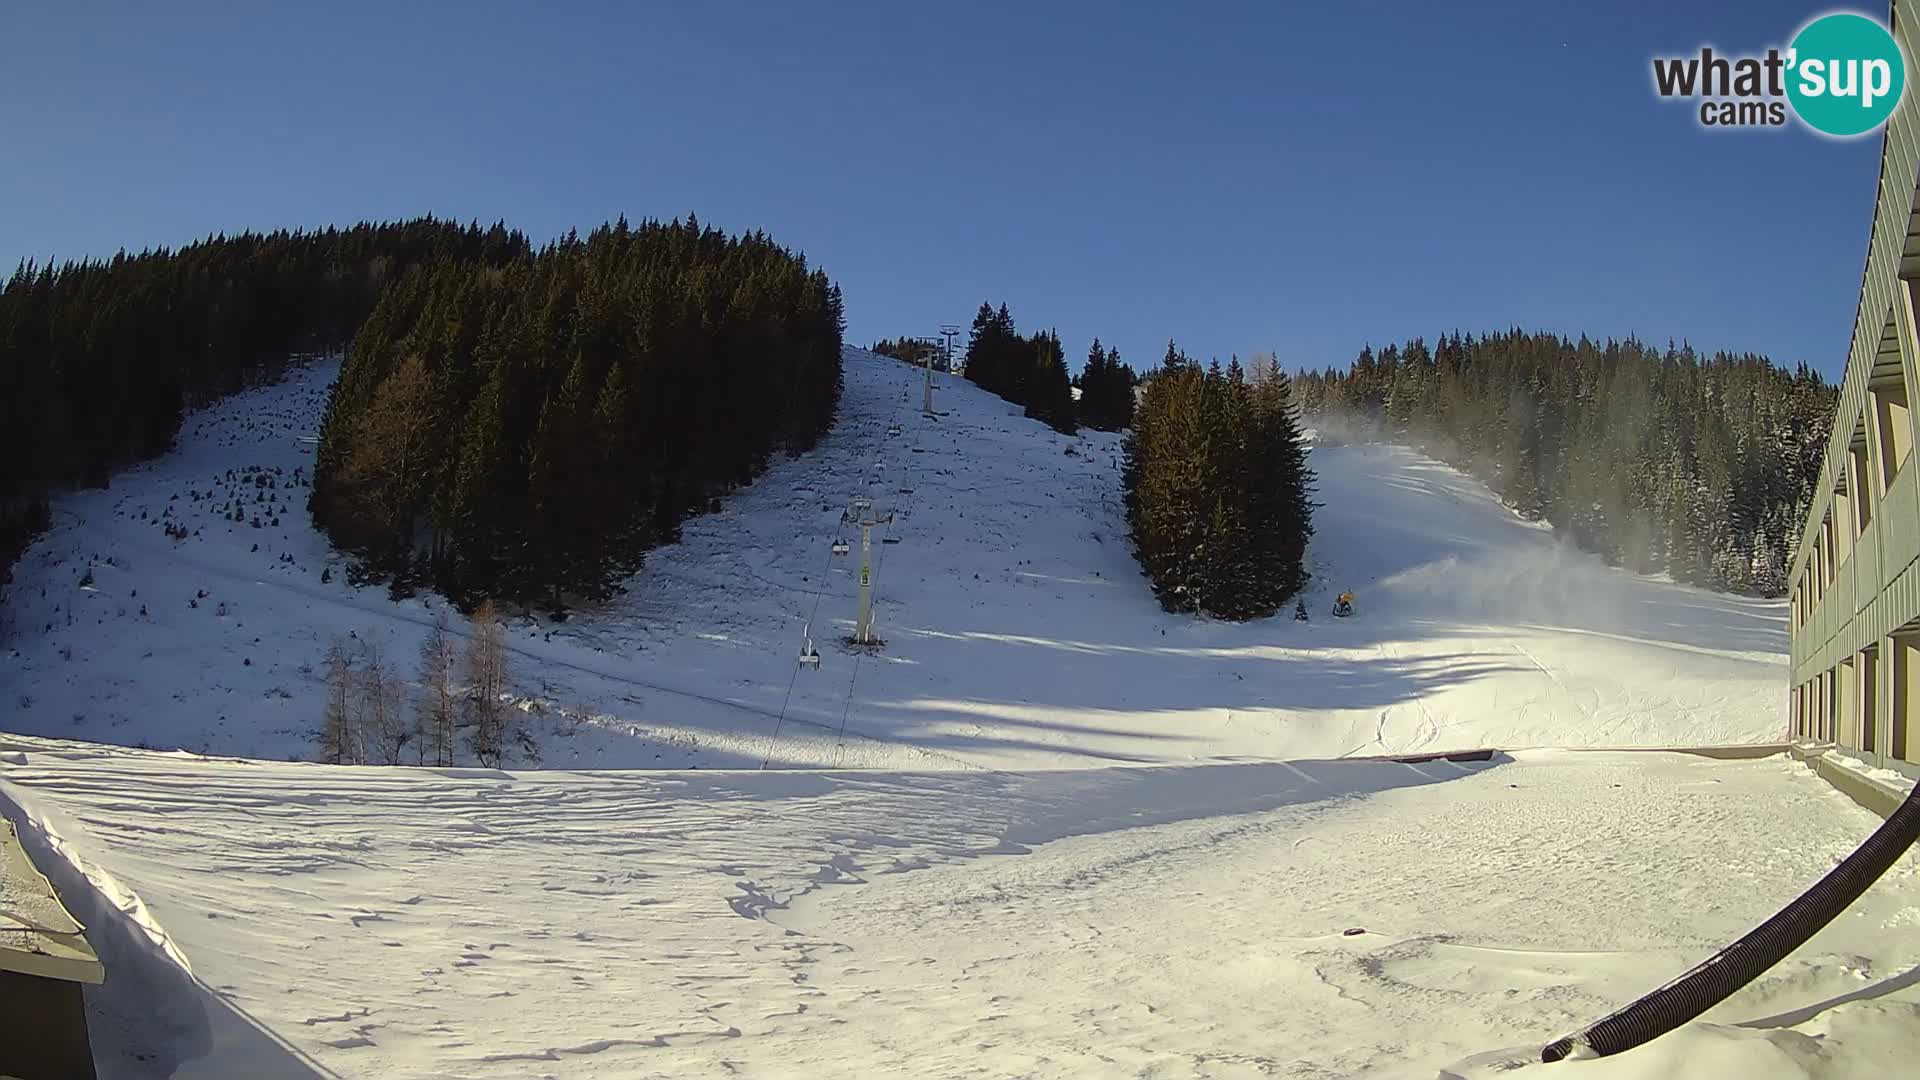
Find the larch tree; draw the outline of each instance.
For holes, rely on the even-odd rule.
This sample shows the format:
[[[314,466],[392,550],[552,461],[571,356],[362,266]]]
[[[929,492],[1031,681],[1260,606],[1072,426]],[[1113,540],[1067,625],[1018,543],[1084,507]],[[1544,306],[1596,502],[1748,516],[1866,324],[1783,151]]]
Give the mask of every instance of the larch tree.
[[[405,708],[403,686],[387,662],[384,646],[370,633],[365,641],[364,660],[358,681],[371,760],[379,764],[396,765],[401,763],[413,736],[413,718],[410,710]]]
[[[504,763],[507,735],[507,709],[502,699],[507,678],[504,630],[492,600],[483,600],[474,611],[465,658],[466,673],[469,686],[466,702],[469,722],[469,747],[482,767],[497,768]]]
[[[453,641],[445,611],[439,611],[422,645],[420,659],[420,694],[417,704],[420,763],[450,768],[454,763],[455,730],[459,715],[459,702],[453,683],[455,657]]]
[[[353,651],[347,638],[336,637],[330,644],[325,656],[326,676],[326,700],[319,742],[321,761],[331,764],[357,764],[364,760],[356,714],[359,705],[356,689],[357,676],[353,660]]]

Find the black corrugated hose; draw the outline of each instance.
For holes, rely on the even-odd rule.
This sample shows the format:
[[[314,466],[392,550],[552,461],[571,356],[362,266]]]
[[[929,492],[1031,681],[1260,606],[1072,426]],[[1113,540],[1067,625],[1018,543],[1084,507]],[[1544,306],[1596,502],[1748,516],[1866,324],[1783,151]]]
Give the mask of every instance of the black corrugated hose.
[[[1920,787],[1916,787],[1900,807],[1859,847],[1809,890],[1760,926],[1683,975],[1576,1034],[1559,1039],[1542,1049],[1541,1061],[1554,1062],[1567,1057],[1579,1046],[1600,1057],[1615,1054],[1649,1041],[1696,1017],[1735,992],[1794,950],[1854,902],[1875,881],[1920,837]]]

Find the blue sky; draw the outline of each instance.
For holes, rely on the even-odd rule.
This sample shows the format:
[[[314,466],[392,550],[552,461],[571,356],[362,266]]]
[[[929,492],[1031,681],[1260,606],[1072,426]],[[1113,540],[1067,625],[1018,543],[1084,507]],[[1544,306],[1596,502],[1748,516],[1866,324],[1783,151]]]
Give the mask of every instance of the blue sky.
[[[686,214],[732,229],[762,227],[825,267],[847,293],[851,339],[933,332],[941,321],[966,323],[981,300],[1008,301],[1022,329],[1056,326],[1076,361],[1096,333],[1139,367],[1156,360],[1170,336],[1200,357],[1272,348],[1293,366],[1349,361],[1362,343],[1513,325],[1761,352],[1838,373],[1847,347],[1872,211],[1880,139],[1826,141],[1797,127],[1737,133],[1703,131],[1688,106],[1654,98],[1651,56],[1781,46],[1822,4],[1665,4],[890,4],[264,4],[11,5],[0,17],[0,260],[108,254],[230,230],[435,215],[509,221],[541,239],[611,218]]]

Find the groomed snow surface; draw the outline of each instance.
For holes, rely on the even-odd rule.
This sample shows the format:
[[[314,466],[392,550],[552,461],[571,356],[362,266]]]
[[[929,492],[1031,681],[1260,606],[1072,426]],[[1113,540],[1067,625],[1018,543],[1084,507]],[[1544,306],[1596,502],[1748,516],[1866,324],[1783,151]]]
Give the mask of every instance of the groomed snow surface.
[[[407,662],[439,602],[355,587],[301,509],[325,365],[196,416],[174,454],[59,506],[55,528],[20,564],[1,702],[0,800],[107,960],[109,981],[88,999],[105,1077],[1180,1076],[1488,1076],[1670,978],[1777,910],[1865,838],[1878,821],[1785,758],[1744,761],[1571,749],[1770,741],[1784,734],[1784,606],[1700,592],[1607,569],[1512,515],[1471,479],[1400,449],[1321,448],[1311,622],[1216,623],[1160,613],[1125,548],[1113,436],[1060,437],[962,382],[942,379],[936,419],[920,416],[920,374],[851,349],[841,421],[820,449],[774,468],[650,559],[625,599],[560,624],[515,619],[512,685],[545,771],[321,766],[285,760],[311,756],[325,642],[349,630]],[[1620,1058],[1541,1067],[1564,1076],[1895,1076],[1920,1053],[1920,868],[1909,854],[1849,914],[1701,1022]],[[875,532],[880,653],[847,650],[860,537],[839,521],[852,495],[895,517]],[[1368,756],[1486,746],[1506,751],[1483,763],[1398,765]],[[214,515],[238,495],[281,512],[258,528]],[[794,664],[808,622],[823,659],[817,672]],[[1328,619],[1330,596],[1351,586],[1362,615]]]
[[[1501,1076],[1500,1067],[1667,980],[1776,910],[1866,836],[1878,820],[1785,758],[1730,763],[1679,755],[1537,750],[1478,766],[1308,761],[1019,772],[448,772],[225,761],[78,744],[34,744],[12,751],[0,793],[25,807],[43,864],[86,866],[97,884],[56,878],[109,965],[93,1017],[108,1076],[350,1077],[1027,1076]],[[1701,1023],[1615,1059],[1534,1068],[1565,1077],[1903,1077],[1920,1047],[1920,1002],[1911,944],[1920,933],[1920,870],[1908,855],[1849,913]]]

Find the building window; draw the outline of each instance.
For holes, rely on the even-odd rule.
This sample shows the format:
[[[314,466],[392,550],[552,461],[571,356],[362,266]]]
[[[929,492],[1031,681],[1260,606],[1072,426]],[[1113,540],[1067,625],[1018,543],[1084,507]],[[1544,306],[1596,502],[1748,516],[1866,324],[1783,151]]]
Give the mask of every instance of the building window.
[[[1844,564],[1850,555],[1855,535],[1852,507],[1853,502],[1845,474],[1846,458],[1842,457],[1842,473],[1833,496],[1833,523],[1830,527],[1834,534],[1833,554],[1835,567]]]
[[[1832,514],[1830,510],[1823,519],[1821,529],[1822,533],[1823,577],[1823,589],[1833,583],[1837,566],[1844,557],[1844,553],[1838,549]]]
[[[1854,689],[1859,698],[1859,746],[1862,751],[1872,753],[1878,750],[1877,730],[1879,709],[1878,690],[1878,646],[1870,646],[1861,652],[1857,667],[1860,681]]]
[[[1823,708],[1824,712],[1821,739],[1825,742],[1834,742],[1843,707],[1840,694],[1841,686],[1838,669],[1834,668],[1824,674]]]
[[[1856,520],[1854,524],[1857,533],[1865,533],[1871,523],[1873,502],[1872,477],[1869,461],[1869,450],[1864,441],[1864,428],[1848,453],[1848,484],[1851,491]]]
[[[1871,394],[1876,421],[1878,425],[1882,455],[1881,465],[1883,486],[1890,490],[1901,468],[1912,451],[1913,437],[1907,394],[1899,376],[1884,385],[1874,387]]]
[[[1909,696],[1910,686],[1916,654],[1920,652],[1920,638],[1910,634],[1895,634],[1888,661],[1891,666],[1889,673],[1890,698],[1886,705],[1890,730],[1889,749],[1892,756],[1902,760],[1914,760],[1914,751],[1920,749],[1911,744],[1911,718]]]

